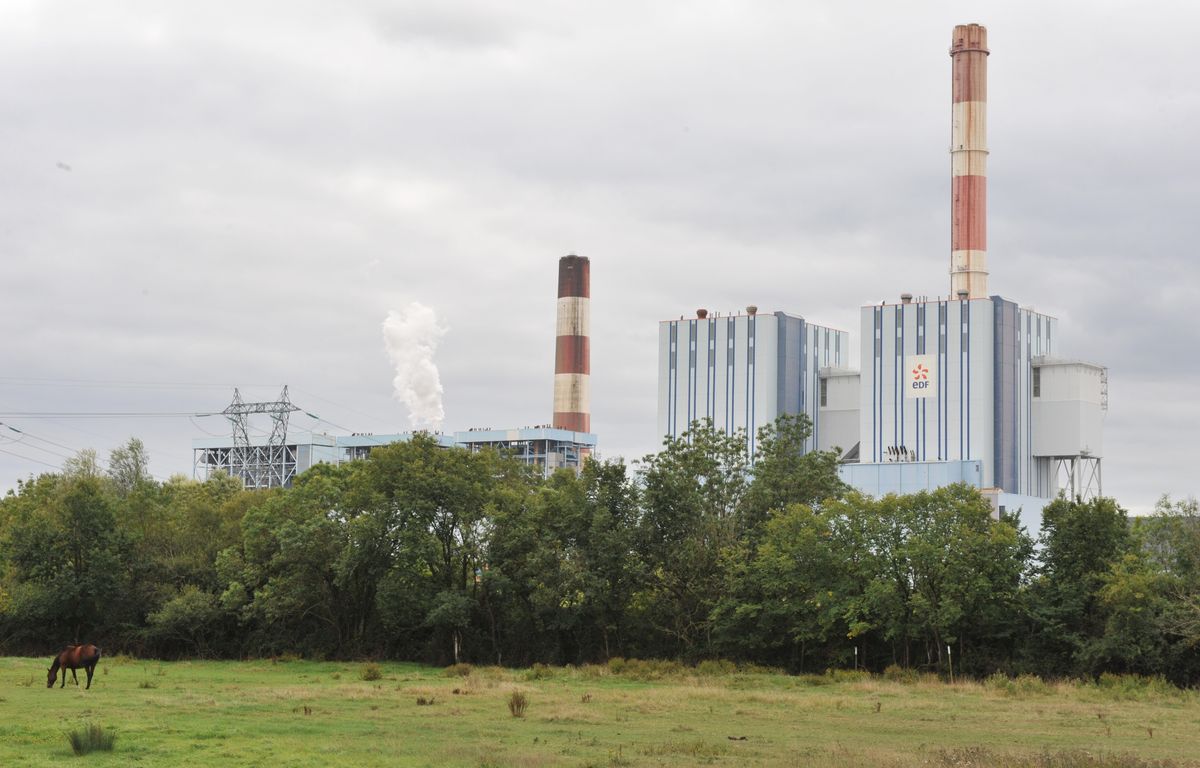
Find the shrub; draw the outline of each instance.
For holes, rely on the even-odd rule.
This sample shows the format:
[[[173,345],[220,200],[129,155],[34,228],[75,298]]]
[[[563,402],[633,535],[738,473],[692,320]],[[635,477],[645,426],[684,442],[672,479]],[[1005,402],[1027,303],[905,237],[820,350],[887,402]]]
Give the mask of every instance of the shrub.
[[[1002,672],[997,671],[983,681],[984,687],[1012,696],[1019,696],[1049,693],[1050,687],[1037,675],[1023,674],[1015,678],[1010,678]]]
[[[667,677],[678,676],[684,674],[685,668],[680,662],[673,660],[644,660],[632,659],[627,661],[621,675],[638,680],[657,680]]]
[[[378,664],[374,663],[368,663],[361,668],[359,675],[362,680],[367,681],[371,681],[380,680],[382,677],[382,671]]]
[[[702,661],[697,665],[696,670],[697,674],[705,676],[719,676],[735,674],[738,670],[737,665],[730,661],[718,659],[720,660],[708,660]]]
[[[95,724],[89,724],[83,728],[67,732],[66,735],[75,754],[84,755],[94,751],[112,751],[117,737],[114,731]]]
[[[465,663],[456,663],[445,668],[444,673],[446,677],[466,677],[470,675],[472,671],[472,665]]]
[[[871,679],[870,671],[862,670],[829,669],[825,673],[833,682],[840,683],[866,682]]]
[[[1143,699],[1152,697],[1171,696],[1180,693],[1178,689],[1161,676],[1145,676],[1134,674],[1115,674],[1106,672],[1101,675],[1095,684],[1100,690],[1118,699]]]
[[[739,670],[742,674],[755,675],[780,675],[784,674],[782,669],[773,667],[765,666],[754,663],[745,663],[739,665]]]
[[[608,661],[608,673],[615,675],[619,675],[627,678],[644,681],[683,676],[696,671],[675,660],[649,659],[651,660],[626,659],[619,657],[614,657]],[[712,674],[722,674],[726,671],[736,671],[736,666],[727,661],[708,662],[709,666],[704,669],[717,670]]]
[[[1014,679],[1013,684],[1019,694],[1044,694],[1050,691],[1049,687],[1039,676],[1030,674],[1023,674]]]
[[[156,683],[150,680],[143,680],[138,683],[138,687],[141,689],[154,689],[158,687]]]
[[[419,706],[431,706],[435,704],[435,700],[432,696],[427,698],[424,696],[418,696],[415,703]]]
[[[528,704],[528,700],[524,693],[514,690],[510,695],[508,702],[508,708],[513,717],[524,717]]]
[[[909,684],[918,682],[920,678],[919,673],[915,670],[907,668],[901,667],[895,664],[891,664],[883,671],[883,676],[886,680]]]
[[[552,678],[554,675],[554,670],[545,664],[535,663],[525,672],[525,680],[539,680]]]

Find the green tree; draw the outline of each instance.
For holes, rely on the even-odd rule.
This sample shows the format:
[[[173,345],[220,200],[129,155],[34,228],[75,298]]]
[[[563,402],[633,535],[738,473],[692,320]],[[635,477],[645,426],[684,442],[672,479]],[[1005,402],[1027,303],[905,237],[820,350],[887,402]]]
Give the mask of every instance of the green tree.
[[[721,564],[726,552],[737,545],[741,504],[750,483],[746,441],[742,430],[727,436],[707,421],[693,423],[690,430],[681,436],[667,439],[661,452],[643,458],[640,472],[642,511],[637,540],[638,550],[646,560],[646,583],[638,598],[639,616],[664,642],[650,648],[651,652],[692,657],[710,656],[712,649],[713,610],[725,582]]]
[[[748,558],[741,550],[735,550],[725,564],[728,582],[713,612],[718,646],[723,654],[778,664],[802,671],[808,668],[810,657],[816,656],[822,668],[831,661],[827,644],[847,635],[844,600],[849,585],[834,543],[829,513],[796,503],[772,514],[765,524],[758,546]]]
[[[848,489],[837,477],[838,451],[804,450],[812,438],[811,422],[806,414],[780,415],[774,423],[759,429],[751,481],[742,504],[741,520],[747,531],[753,532],[765,522],[772,511],[781,511],[794,503],[816,508],[824,501],[841,497]]]
[[[532,492],[507,492],[494,504],[481,597],[497,657],[522,662],[542,659],[565,663],[577,663],[610,657],[621,645],[627,608],[638,582],[639,562],[633,551],[633,534],[637,517],[636,495],[621,462],[603,464],[588,459],[579,475],[562,469]]]
[[[1161,602],[1160,628],[1163,642],[1167,644],[1163,666],[1170,678],[1181,684],[1193,684],[1200,679],[1200,626],[1200,505],[1195,498],[1173,500],[1165,495],[1157,502],[1154,515],[1135,519],[1134,531],[1143,543],[1147,567],[1157,576],[1155,584],[1160,590],[1156,596]]]
[[[485,547],[498,492],[505,488],[520,488],[531,482],[530,469],[492,451],[473,452],[441,448],[432,436],[419,433],[410,441],[375,449],[366,465],[373,490],[393,518],[397,566],[387,576],[380,595],[387,625],[410,640],[419,639],[423,630],[431,630],[432,657],[442,659],[473,655],[487,636],[477,632],[468,633],[461,623],[442,620],[447,616],[459,616],[457,609],[447,612],[446,607],[464,604],[458,599],[451,601],[447,595],[466,597],[477,611],[486,561]]]
[[[110,453],[109,466],[107,475],[115,485],[119,495],[126,496],[139,487],[153,481],[149,473],[149,458],[142,440],[132,436],[125,444],[114,449]]]
[[[863,661],[945,667],[947,646],[955,646],[956,664],[963,660],[981,670],[1000,665],[1013,654],[1020,626],[1019,595],[1033,544],[1010,520],[991,520],[990,505],[973,489],[962,484],[931,491],[874,500],[854,493],[827,506],[838,556],[836,568],[843,582],[840,600],[849,638],[861,649]],[[880,644],[891,649],[886,660],[879,657]]]
[[[46,635],[66,641],[94,641],[115,637],[130,616],[127,585],[128,552],[120,532],[116,529],[111,490],[101,477],[83,471],[68,476],[44,475],[32,483],[20,484],[18,494],[5,499],[7,527],[3,540],[3,558],[8,564],[6,577],[10,594],[8,621],[11,633],[19,638],[45,640]]]
[[[1098,612],[1103,616],[1103,630],[1098,634],[1087,637],[1077,653],[1079,665],[1092,672],[1106,671],[1152,675],[1162,673],[1169,650],[1164,626],[1165,616],[1170,607],[1167,595],[1170,577],[1152,568],[1141,551],[1128,553],[1112,564],[1102,577],[1096,597]]]
[[[1031,625],[1030,637],[1026,646],[1027,662],[1032,669],[1044,675],[1093,674],[1101,670],[1095,665],[1102,657],[1086,649],[1104,636],[1106,619],[1099,595],[1112,565],[1131,552],[1133,545],[1127,513],[1110,498],[1097,498],[1086,502],[1059,498],[1044,508],[1041,536],[1040,566],[1027,594]]]
[[[202,590],[194,585],[188,585],[147,617],[147,637],[161,649],[169,649],[175,646],[192,655],[204,657],[210,654],[213,642],[218,639],[226,612],[222,610],[217,596]]]

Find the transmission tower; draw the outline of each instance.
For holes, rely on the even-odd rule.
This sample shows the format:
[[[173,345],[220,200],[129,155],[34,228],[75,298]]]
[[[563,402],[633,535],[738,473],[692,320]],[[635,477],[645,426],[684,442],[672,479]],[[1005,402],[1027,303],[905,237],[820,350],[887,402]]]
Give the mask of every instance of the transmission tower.
[[[233,447],[224,463],[231,475],[242,479],[246,488],[252,489],[290,486],[296,471],[296,447],[287,445],[287,431],[290,412],[301,410],[291,403],[288,396],[288,389],[285,384],[278,401],[245,403],[236,387],[232,403],[221,412],[231,423],[233,436]],[[264,413],[271,417],[273,425],[266,444],[253,445],[249,435],[249,416]]]

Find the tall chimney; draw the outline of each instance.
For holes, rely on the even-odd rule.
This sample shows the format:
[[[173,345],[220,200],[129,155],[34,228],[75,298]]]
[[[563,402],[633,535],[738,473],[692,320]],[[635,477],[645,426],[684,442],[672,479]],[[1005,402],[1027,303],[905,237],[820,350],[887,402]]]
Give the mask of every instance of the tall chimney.
[[[568,255],[559,260],[553,427],[579,432],[590,432],[590,263],[587,257]]]
[[[969,299],[987,296],[986,231],[986,163],[988,152],[986,146],[986,64],[988,55],[986,27],[976,24],[955,26],[951,45],[953,102],[952,113],[952,219],[951,296],[958,296],[965,290]]]

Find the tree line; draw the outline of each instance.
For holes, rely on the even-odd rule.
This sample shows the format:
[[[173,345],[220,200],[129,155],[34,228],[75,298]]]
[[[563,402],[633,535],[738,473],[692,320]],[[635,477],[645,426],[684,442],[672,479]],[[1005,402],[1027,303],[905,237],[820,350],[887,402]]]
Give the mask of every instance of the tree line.
[[[521,665],[599,662],[615,657],[736,660],[808,672],[838,667],[946,669],[952,658],[955,672],[1090,676],[1104,671],[1163,675],[1180,684],[1200,682],[1200,517],[1195,500],[1161,500],[1154,516],[1132,519],[1112,499],[1056,500],[1044,510],[1042,530],[1030,533],[1010,518],[993,519],[988,501],[966,485],[872,500],[838,481],[835,453],[800,451],[811,430],[804,417],[786,417],[759,433],[753,466],[742,434],[727,436],[703,422],[633,465],[588,460],[580,473],[562,470],[549,477],[497,452],[441,448],[429,435],[375,449],[366,460],[312,467],[289,488],[247,492],[233,477],[151,479],[139,440],[114,451],[106,471],[86,452],[59,471],[23,480],[0,501],[0,653],[44,653],[74,640],[159,657],[240,657],[291,654]]]

